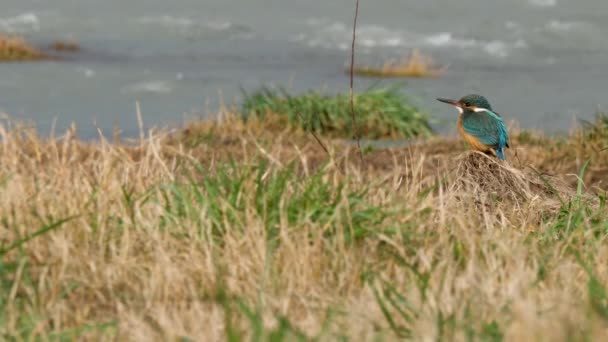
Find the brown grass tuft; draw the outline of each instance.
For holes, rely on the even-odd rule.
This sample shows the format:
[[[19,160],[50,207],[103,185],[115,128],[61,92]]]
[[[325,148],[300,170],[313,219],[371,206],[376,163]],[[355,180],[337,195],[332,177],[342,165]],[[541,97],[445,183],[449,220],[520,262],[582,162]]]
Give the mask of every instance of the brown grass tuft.
[[[429,77],[439,77],[447,71],[447,67],[438,67],[437,65],[430,56],[422,54],[418,49],[414,49],[411,54],[407,57],[397,61],[389,61],[380,67],[360,66],[354,66],[354,73],[358,75],[373,77],[414,77],[418,78]]]
[[[11,36],[0,34],[0,62],[15,61],[23,61],[43,59],[45,56],[42,52],[29,44],[21,37]]]
[[[473,190],[477,193],[490,194],[499,198],[518,202],[536,199],[547,202],[557,201],[558,195],[575,195],[570,186],[564,183],[555,177],[544,176],[535,172],[531,169],[520,170],[503,161],[480,152],[475,151],[466,153],[459,157],[456,172],[456,177],[452,189],[456,191],[469,191]]]
[[[71,41],[57,40],[52,43],[49,48],[54,51],[59,52],[77,52],[81,50],[80,46],[77,42]]]

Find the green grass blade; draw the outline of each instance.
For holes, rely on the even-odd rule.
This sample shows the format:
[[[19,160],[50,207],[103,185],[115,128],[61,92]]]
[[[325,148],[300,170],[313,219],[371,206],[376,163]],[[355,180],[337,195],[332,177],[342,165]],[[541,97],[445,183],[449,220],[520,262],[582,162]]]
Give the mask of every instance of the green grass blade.
[[[46,225],[39,229],[35,232],[27,236],[16,241],[7,247],[0,248],[0,256],[3,256],[14,249],[18,248],[29,241],[39,236],[43,235],[59,228],[64,224],[80,216],[81,215],[74,215],[54,222]]]

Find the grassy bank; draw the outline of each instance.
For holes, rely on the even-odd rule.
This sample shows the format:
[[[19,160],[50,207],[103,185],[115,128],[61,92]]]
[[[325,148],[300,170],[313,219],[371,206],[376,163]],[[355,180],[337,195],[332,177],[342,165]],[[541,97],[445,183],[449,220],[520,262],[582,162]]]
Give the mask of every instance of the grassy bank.
[[[360,165],[352,145],[324,137],[331,157],[303,130],[268,130],[264,121],[224,116],[222,122],[194,123],[178,134],[159,133],[132,144],[87,143],[76,140],[72,132],[61,138],[45,140],[25,128],[0,129],[0,256],[0,335],[4,339],[17,339],[170,340],[309,340],[396,340],[400,338],[456,340],[594,340],[605,336],[608,316],[607,232],[604,190],[608,158],[603,150],[608,133],[602,121],[567,138],[556,139],[525,132],[514,133],[506,166],[476,153],[467,153],[461,141],[436,137],[404,148],[366,150],[364,165]]]
[[[264,88],[251,94],[246,94],[244,103],[241,110],[244,120],[254,119],[266,123],[272,123],[272,128],[277,129],[287,126],[316,132],[327,136],[353,138],[352,123],[352,114],[349,94],[323,95],[313,91],[299,95],[293,95],[283,90],[273,90]],[[358,133],[363,137],[373,139],[396,138],[410,138],[429,135],[433,132],[430,127],[428,115],[413,105],[398,87],[370,89],[354,96],[354,109],[357,120]]]

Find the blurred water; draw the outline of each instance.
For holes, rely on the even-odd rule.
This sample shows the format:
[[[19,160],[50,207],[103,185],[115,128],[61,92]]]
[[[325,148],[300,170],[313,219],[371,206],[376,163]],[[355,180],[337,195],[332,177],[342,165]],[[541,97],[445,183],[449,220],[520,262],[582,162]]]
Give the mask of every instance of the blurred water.
[[[140,101],[146,126],[179,126],[185,119],[212,115],[220,102],[239,104],[241,88],[250,91],[267,84],[285,85],[297,92],[313,89],[324,89],[328,92],[348,91],[348,77],[342,70],[349,59],[350,31],[355,1],[203,0],[131,0],[127,1],[109,0],[4,0],[0,6],[0,30],[22,34],[36,43],[44,44],[56,39],[74,39],[82,45],[84,53],[65,61],[0,65],[0,109],[14,117],[36,121],[41,133],[48,133],[54,121],[58,133],[74,121],[78,123],[81,137],[95,137],[97,127],[109,135],[114,123],[118,123],[126,135],[136,135],[135,101]],[[508,120],[516,120],[520,126],[552,132],[568,130],[576,118],[590,118],[608,102],[605,90],[608,84],[608,3],[600,0],[516,0],[497,2],[478,0],[437,0],[433,1],[361,0],[357,56],[359,62],[379,63],[388,58],[403,56],[416,46],[449,66],[449,71],[440,79],[409,80],[405,89],[418,104],[440,119],[436,127],[443,132],[453,131],[456,112],[435,101],[435,97],[458,97],[473,92],[483,93]],[[359,90],[370,86],[374,81],[358,77],[355,84]]]

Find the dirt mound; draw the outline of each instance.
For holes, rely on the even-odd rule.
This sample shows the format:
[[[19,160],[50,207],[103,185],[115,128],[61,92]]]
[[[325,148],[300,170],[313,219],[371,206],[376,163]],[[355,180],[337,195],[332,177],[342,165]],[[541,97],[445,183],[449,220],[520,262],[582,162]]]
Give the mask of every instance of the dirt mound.
[[[558,209],[561,203],[574,197],[577,193],[564,181],[557,177],[540,174],[531,168],[521,170],[514,167],[507,161],[502,161],[479,152],[468,152],[458,158],[453,181],[450,190],[458,193],[474,195],[479,201],[488,204],[499,202],[517,203],[532,202],[543,203],[543,207]]]

